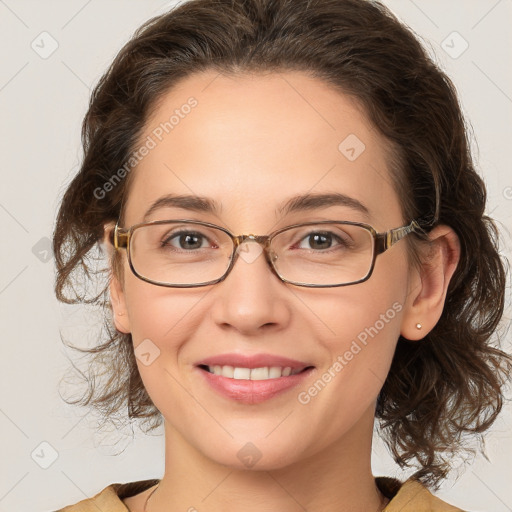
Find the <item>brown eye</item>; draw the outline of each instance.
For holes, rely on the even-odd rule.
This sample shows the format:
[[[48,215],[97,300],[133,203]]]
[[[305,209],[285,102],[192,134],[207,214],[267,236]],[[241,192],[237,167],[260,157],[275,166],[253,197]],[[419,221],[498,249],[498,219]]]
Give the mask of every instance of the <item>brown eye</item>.
[[[309,249],[322,250],[331,249],[335,243],[335,245],[339,245],[343,247],[349,247],[348,241],[343,239],[337,235],[331,232],[312,232],[302,239],[299,248],[304,249]],[[306,244],[306,246],[302,246],[302,242]]]
[[[209,246],[207,237],[199,232],[182,230],[176,233],[176,232],[162,240],[161,247],[172,247],[185,250],[191,250],[203,248]],[[202,244],[206,243],[206,245]]]

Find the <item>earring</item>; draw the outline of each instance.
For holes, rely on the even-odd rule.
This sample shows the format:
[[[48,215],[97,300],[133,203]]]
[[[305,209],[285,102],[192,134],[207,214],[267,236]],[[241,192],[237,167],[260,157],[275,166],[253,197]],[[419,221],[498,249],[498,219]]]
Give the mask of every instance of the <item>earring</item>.
[[[416,327],[419,331],[422,327],[421,323],[417,323],[416,326]]]

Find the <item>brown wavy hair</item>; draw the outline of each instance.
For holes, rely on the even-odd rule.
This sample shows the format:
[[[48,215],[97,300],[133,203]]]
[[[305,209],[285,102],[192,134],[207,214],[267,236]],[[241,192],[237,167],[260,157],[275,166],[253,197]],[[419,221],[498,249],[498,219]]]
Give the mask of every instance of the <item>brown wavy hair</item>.
[[[449,470],[452,455],[470,450],[465,442],[467,434],[481,439],[502,408],[504,384],[511,369],[512,358],[499,349],[498,326],[504,309],[507,266],[498,253],[499,232],[493,220],[484,215],[487,191],[472,162],[467,127],[452,82],[430,58],[414,34],[382,4],[365,0],[192,0],[146,22],[135,32],[94,88],[82,127],[83,163],[64,193],[52,239],[57,269],[56,294],[60,302],[99,305],[104,312],[105,339],[94,348],[74,348],[91,356],[87,375],[80,372],[89,387],[80,399],[67,401],[96,408],[107,421],[117,416],[138,419],[151,430],[162,423],[162,416],[149,397],[138,372],[130,335],[118,332],[113,325],[107,285],[110,269],[96,268],[104,223],[122,218],[123,203],[131,180],[123,179],[107,194],[96,194],[128,160],[136,145],[148,118],[160,98],[183,78],[207,69],[227,74],[302,71],[355,98],[388,144],[397,165],[393,177],[405,219],[423,218],[426,231],[439,223],[453,227],[462,245],[460,261],[449,286],[443,314],[434,329],[419,343],[399,338],[391,369],[378,398],[376,416],[380,421],[381,433],[398,465],[419,468],[413,477],[436,489]],[[107,278],[92,296],[87,287]],[[411,254],[420,241],[410,236]]]

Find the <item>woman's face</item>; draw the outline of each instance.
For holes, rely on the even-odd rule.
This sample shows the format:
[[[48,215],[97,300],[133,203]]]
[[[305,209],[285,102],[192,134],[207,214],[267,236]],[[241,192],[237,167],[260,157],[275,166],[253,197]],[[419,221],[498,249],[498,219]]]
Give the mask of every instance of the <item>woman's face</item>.
[[[406,245],[403,241],[378,257],[370,280],[348,287],[306,288],[284,283],[273,274],[263,256],[250,242],[225,280],[210,286],[186,289],[158,287],[134,277],[124,255],[123,286],[114,280],[113,297],[117,328],[132,334],[140,374],[149,395],[166,420],[166,432],[214,461],[234,467],[247,467],[246,455],[254,457],[260,469],[278,468],[341,445],[345,439],[371,436],[375,402],[389,369],[411,291]],[[368,223],[380,232],[403,225],[399,200],[393,188],[384,139],[375,131],[354,102],[323,83],[296,71],[279,74],[229,77],[209,72],[187,78],[164,97],[148,121],[141,140],[147,149],[135,169],[126,205],[125,227],[151,220],[193,219],[221,225],[235,234],[265,234],[295,223],[318,220],[344,220]],[[246,367],[287,366],[277,358],[291,358],[298,367],[315,367],[294,378],[294,384],[272,396],[267,381],[229,380],[223,393],[213,384],[220,380],[198,366],[207,359],[224,356],[223,365],[243,366],[243,357],[260,356],[264,359],[248,359]],[[279,209],[296,195],[341,193],[354,201],[281,213]],[[156,201],[169,194],[207,197],[219,207],[214,214],[164,204],[144,215]],[[263,388],[252,395],[250,386]],[[248,377],[246,369],[236,373]]]

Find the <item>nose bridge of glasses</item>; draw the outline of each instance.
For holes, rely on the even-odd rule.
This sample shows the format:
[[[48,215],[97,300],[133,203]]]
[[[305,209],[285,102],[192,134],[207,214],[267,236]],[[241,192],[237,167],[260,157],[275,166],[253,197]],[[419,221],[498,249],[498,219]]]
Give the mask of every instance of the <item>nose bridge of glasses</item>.
[[[242,244],[248,241],[255,242],[260,245],[264,252],[268,254],[267,250],[270,244],[269,239],[270,241],[270,235],[255,235],[251,233],[247,235],[241,235],[233,237],[235,244],[235,252],[239,252],[238,249]]]
[[[271,267],[273,267],[273,262],[278,257],[268,250],[270,243],[269,244],[270,236],[268,235],[256,235],[252,234],[246,235],[241,235],[233,237],[235,244],[233,252],[233,261],[231,267],[234,265],[239,256],[247,263],[252,263],[263,253],[264,258]],[[248,242],[250,244],[254,242],[259,245],[259,248],[251,250],[247,245],[245,250],[241,248],[243,244]]]
[[[257,235],[251,234],[245,235],[244,234],[234,237],[235,241],[235,246],[237,247],[243,243],[247,240],[250,240],[255,242],[263,246],[264,247],[269,244],[268,243],[269,237],[268,235]]]

